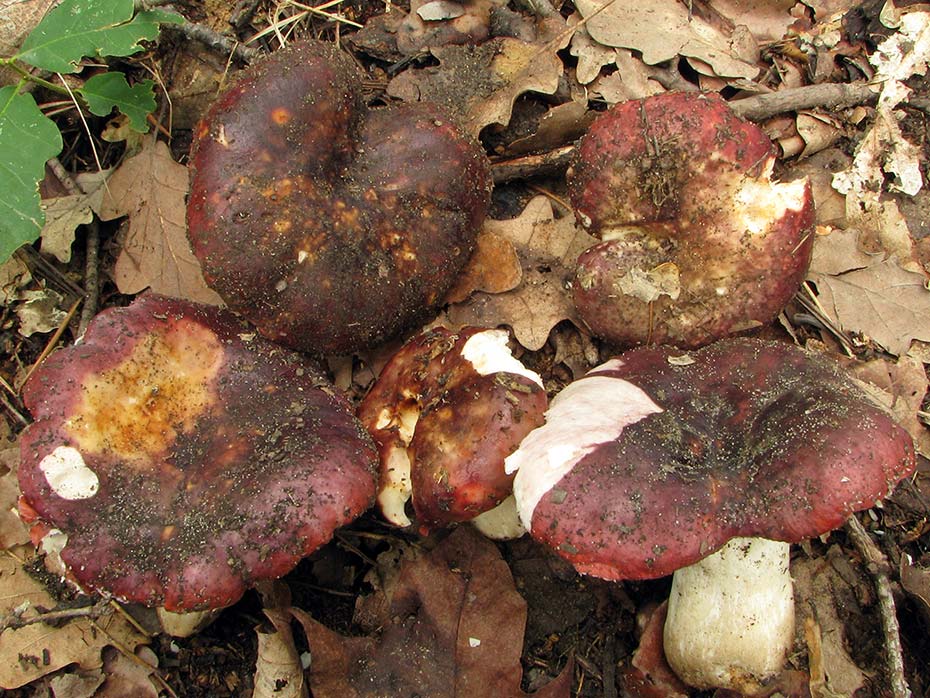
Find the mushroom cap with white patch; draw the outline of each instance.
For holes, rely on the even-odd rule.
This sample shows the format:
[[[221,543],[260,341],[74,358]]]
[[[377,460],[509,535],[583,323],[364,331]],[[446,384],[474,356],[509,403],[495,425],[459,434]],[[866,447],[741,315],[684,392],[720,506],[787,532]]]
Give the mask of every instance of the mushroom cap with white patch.
[[[572,296],[580,315],[595,334],[621,347],[654,343],[696,348],[729,334],[772,321],[799,288],[806,272],[812,250],[813,200],[808,181],[777,182],[771,178],[777,150],[763,130],[737,115],[718,95],[684,92],[670,92],[616,105],[597,118],[577,147],[569,173],[569,191],[579,224],[603,241],[580,254]]]
[[[508,470],[517,472],[513,490],[523,522],[532,536],[550,546],[582,572],[608,579],[643,579],[667,575],[710,554],[735,536],[757,536],[794,543],[840,526],[851,512],[870,506],[915,468],[912,438],[829,361],[787,344],[748,339],[727,339],[688,353],[666,347],[634,349],[594,370],[554,397],[544,425],[530,433],[507,459]]]
[[[56,528],[68,537],[59,555],[80,587],[106,591],[121,599],[182,612],[222,607],[235,602],[256,580],[280,577],[332,536],[334,529],[368,509],[374,498],[377,452],[350,408],[308,359],[245,332],[242,323],[228,311],[146,293],[128,307],[108,309],[94,318],[82,343],[56,351],[36,370],[24,388],[24,400],[36,420],[22,433],[19,471],[21,517],[32,525],[34,540]]]
[[[394,354],[359,407],[358,416],[379,445],[382,467],[378,501],[384,517],[401,527],[411,524],[404,507],[411,497],[418,524],[424,530],[475,517],[495,507],[510,495],[512,478],[503,471],[503,460],[530,430],[541,424],[547,398],[540,376],[527,368],[511,354],[508,344],[509,334],[504,330],[467,327],[455,332],[439,327],[420,334]],[[501,527],[500,522],[491,529],[512,533],[520,530],[515,521]]]

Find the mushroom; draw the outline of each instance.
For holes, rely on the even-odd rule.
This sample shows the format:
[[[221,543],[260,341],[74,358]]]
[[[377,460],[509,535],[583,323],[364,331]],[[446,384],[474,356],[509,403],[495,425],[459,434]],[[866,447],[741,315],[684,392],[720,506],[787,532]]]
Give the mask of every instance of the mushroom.
[[[532,431],[506,460],[507,472],[516,472],[514,491],[521,520],[533,537],[551,547],[583,573],[611,580],[655,578],[675,573],[664,635],[668,663],[685,682],[699,688],[721,687],[749,691],[781,668],[793,639],[793,598],[788,566],[788,544],[828,532],[840,525],[853,512],[871,506],[916,467],[912,439],[828,360],[783,343],[731,338],[689,353],[667,347],[633,349],[609,361],[568,386],[552,400],[544,426]]]
[[[572,293],[578,313],[595,334],[617,345],[666,344],[693,349],[732,333],[772,321],[798,289],[809,264],[812,246],[813,205],[810,185],[805,179],[780,184],[770,180],[777,150],[760,128],[736,115],[720,97],[710,94],[672,92],[618,104],[597,118],[579,144],[568,174],[571,200],[580,225],[603,241],[579,255]]]
[[[146,293],[128,307],[108,309],[96,316],[81,342],[52,354],[25,384],[24,399],[35,419],[21,437],[20,512],[38,542],[52,532],[65,542],[59,554],[72,580],[82,588],[109,593],[118,599],[181,613],[222,608],[235,602],[257,581],[278,578],[331,538],[334,530],[364,512],[374,500],[377,452],[347,403],[306,359],[254,335],[228,311]]]
[[[470,327],[454,332],[444,328],[430,329],[408,342],[391,358],[358,408],[358,417],[375,439],[380,452],[381,468],[378,502],[385,519],[400,527],[412,524],[404,508],[411,498],[417,521],[423,531],[460,521],[473,520],[490,537],[516,537],[522,534],[511,495],[513,477],[504,473],[504,457],[513,451],[528,432],[542,424],[547,398],[541,378],[513,357],[507,345],[508,334],[505,330]]]
[[[360,73],[348,56],[325,43],[308,41],[292,44],[255,64],[217,100],[198,127],[191,159],[192,179],[187,215],[190,241],[209,285],[235,310],[276,343],[307,352],[346,353],[381,342],[416,324],[441,302],[474,248],[477,232],[489,206],[491,182],[487,158],[477,144],[466,138],[439,108],[420,103],[367,110],[363,104]]]

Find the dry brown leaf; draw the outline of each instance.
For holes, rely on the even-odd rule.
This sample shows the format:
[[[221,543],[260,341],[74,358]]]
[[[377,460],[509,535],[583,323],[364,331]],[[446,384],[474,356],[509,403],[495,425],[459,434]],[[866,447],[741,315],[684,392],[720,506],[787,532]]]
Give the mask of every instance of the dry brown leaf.
[[[474,44],[483,42],[489,37],[490,31],[489,27],[492,8],[507,3],[503,0],[462,0],[462,2],[451,2],[447,0],[411,0],[410,11],[399,26],[396,39],[398,50],[405,55],[413,55],[428,49],[453,44]]]
[[[914,439],[917,450],[926,457],[930,458],[930,430],[919,420],[918,413],[928,389],[927,376],[922,362],[915,358],[907,356],[900,356],[896,363],[886,359],[877,359],[856,365],[853,370],[853,374],[864,386],[869,394],[881,405],[890,411],[896,419],[911,435]]]
[[[899,573],[901,585],[911,598],[916,600],[926,622],[930,622],[930,568],[915,566],[908,555],[902,555],[899,567]]]
[[[136,294],[147,288],[165,295],[218,305],[223,303],[218,295],[208,287],[203,279],[198,260],[194,257],[186,236],[186,196],[188,189],[188,170],[174,161],[167,146],[161,141],[146,145],[141,152],[124,161],[110,177],[99,215],[103,221],[129,215],[128,231],[114,269],[114,280],[123,294]]]
[[[18,295],[20,289],[28,285],[32,278],[31,272],[26,264],[15,256],[0,265],[0,300],[5,306],[9,306]]]
[[[598,113],[587,108],[587,99],[577,99],[556,106],[548,110],[538,122],[535,133],[513,141],[505,149],[508,156],[551,150],[573,142],[584,134]]]
[[[407,698],[415,695],[443,698],[457,696],[494,696],[498,698],[527,698],[521,689],[523,636],[526,619],[526,602],[515,589],[512,574],[494,544],[470,527],[460,527],[429,553],[403,565],[379,634],[371,637],[343,637],[303,614],[295,614],[306,629],[312,657],[310,681],[315,698]],[[541,698],[569,698],[572,676],[570,666],[557,678],[532,695]]]
[[[796,5],[796,0],[710,0],[709,5],[735,26],[742,25],[747,27],[757,41],[761,42],[778,41],[782,39],[795,19],[791,14],[791,10]]]
[[[149,647],[143,646],[138,648],[133,656],[128,656],[112,647],[105,648],[103,672],[106,678],[102,687],[93,698],[125,698],[129,696],[133,698],[158,698],[160,691],[152,677],[158,666],[158,657]]]
[[[599,43],[592,38],[583,24],[578,25],[582,18],[577,12],[568,18],[568,25],[576,28],[571,40],[570,54],[578,59],[575,73],[577,81],[583,85],[587,85],[598,77],[603,67],[614,63],[616,54],[613,48]]]
[[[831,148],[814,154],[810,157],[795,163],[791,169],[790,178],[807,177],[811,183],[815,207],[815,219],[817,224],[840,228],[846,228],[846,211],[845,198],[832,187],[832,179],[833,173],[849,166],[850,158],[842,150]]]
[[[812,272],[809,277],[817,286],[820,302],[831,319],[841,328],[850,332],[859,332],[869,337],[895,356],[906,354],[912,339],[930,340],[930,292],[927,288],[927,276],[902,269],[893,258],[874,262],[870,266],[835,275]]]
[[[24,291],[20,293],[14,310],[19,319],[18,333],[25,337],[29,337],[35,334],[52,332],[57,329],[67,316],[66,304],[62,295],[51,289],[46,288],[41,290],[29,291]]]
[[[519,344],[531,350],[538,350],[545,344],[552,328],[563,320],[569,320],[579,327],[583,325],[575,310],[568,287],[574,276],[574,264],[579,254],[598,241],[576,226],[572,215],[556,219],[549,199],[543,195],[533,198],[518,218],[505,221],[487,221],[485,228],[512,241],[523,265],[523,275],[520,285],[508,292],[499,294],[475,293],[467,301],[450,306],[448,316],[451,323],[458,326],[469,325],[489,326],[510,325]]]
[[[43,200],[42,205],[46,218],[41,235],[41,249],[43,253],[53,256],[63,263],[68,263],[71,257],[76,228],[91,221],[95,212],[99,211],[103,200],[106,182],[112,170],[108,169],[97,172],[82,173],[75,178],[82,193],[61,196]]]
[[[478,234],[475,251],[464,270],[460,273],[455,286],[447,295],[446,302],[453,303],[464,301],[474,292],[481,291],[494,294],[511,290],[519,284],[522,277],[522,267],[513,243],[500,234],[492,231],[485,226]]]
[[[17,629],[9,629],[0,634],[0,687],[7,689],[17,688],[68,665],[73,663],[86,670],[102,667],[101,652],[105,646],[117,644],[133,649],[148,639],[138,632],[118,613],[94,621],[80,617],[67,622],[58,627],[37,623]],[[31,545],[12,550],[13,555],[3,555],[0,561],[0,618],[25,603],[28,607],[22,617],[34,615],[38,607],[53,609],[57,604],[45,588],[25,571],[17,559],[30,560],[35,556]]]
[[[587,32],[598,42],[607,46],[639,50],[646,64],[653,65],[673,59],[679,55],[695,59],[694,66],[700,71],[704,63],[719,77],[753,79],[760,71],[754,63],[754,57],[734,52],[733,36],[724,33],[696,15],[689,16],[688,5],[677,0],[642,0],[638,2],[623,2],[616,0],[576,0],[575,6],[587,20]]]
[[[626,49],[615,49],[615,61],[618,67],[617,71],[609,75],[598,78],[590,87],[591,91],[600,95],[609,105],[632,99],[640,99],[666,91],[660,83],[651,78],[651,70],[637,57],[630,51]]]
[[[276,608],[265,608],[264,611],[274,627],[268,630],[257,628],[258,650],[254,680],[254,690],[252,698],[306,698],[309,694],[300,657],[296,648],[290,625],[290,613]]]
[[[791,574],[795,581],[795,596],[804,601],[797,607],[800,618],[812,618],[820,627],[821,652],[820,659],[826,679],[824,689],[840,696],[851,696],[865,683],[866,677],[845,650],[846,637],[845,628],[837,612],[837,594],[846,584],[832,567],[826,557],[815,559],[797,559],[792,561]],[[822,692],[819,698],[826,698]],[[845,609],[848,613],[854,609]]]
[[[4,550],[20,545],[24,545],[30,541],[28,529],[15,512],[18,498],[20,494],[16,472],[19,459],[19,446],[0,449],[0,550]]]
[[[96,691],[105,680],[102,670],[98,669],[87,672],[81,671],[69,671],[53,677],[48,682],[54,698],[92,698],[96,695]]]
[[[433,49],[432,53],[440,62],[439,66],[405,71],[391,81],[387,87],[388,94],[406,101],[425,101],[441,104],[459,116],[466,131],[476,137],[486,125],[509,123],[513,104],[518,96],[529,91],[551,94],[556,91],[563,68],[561,60],[557,55],[560,45],[554,42],[544,43],[531,43],[511,38],[504,37],[492,39],[478,46],[446,46]]]

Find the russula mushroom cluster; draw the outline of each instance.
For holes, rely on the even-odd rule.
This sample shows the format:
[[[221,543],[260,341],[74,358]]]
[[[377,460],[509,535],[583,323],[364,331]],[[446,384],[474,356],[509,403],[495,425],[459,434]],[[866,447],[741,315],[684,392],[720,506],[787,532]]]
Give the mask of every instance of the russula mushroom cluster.
[[[491,513],[511,497],[513,475],[504,473],[504,459],[531,430],[541,425],[548,400],[540,377],[513,357],[507,345],[508,333],[504,330],[467,327],[455,333],[442,327],[429,330],[409,341],[389,360],[356,412],[378,445],[382,464],[378,500],[384,518],[400,527],[412,524],[404,508],[411,498],[417,522],[423,531],[480,516],[479,527],[493,537],[508,537],[522,534],[510,501],[510,517],[503,512]]]
[[[825,359],[783,343],[730,338],[691,352],[664,347],[632,349],[573,382],[551,401],[545,425],[531,432],[506,460],[508,473],[516,471],[514,491],[521,520],[533,537],[554,549],[583,573],[613,580],[653,578],[675,573],[664,637],[669,663],[684,681],[699,688],[722,687],[746,690],[780,669],[793,640],[794,614],[787,545],[839,527],[852,512],[870,507],[916,467],[911,437]]]
[[[569,171],[569,191],[577,219],[586,230],[603,241],[580,255],[572,294],[580,316],[595,334],[622,347],[652,343],[694,348],[743,329],[773,320],[800,286],[809,263],[812,246],[813,203],[807,180],[779,183],[771,180],[776,150],[762,129],[736,115],[717,95],[673,92],[618,104],[597,118],[580,142]]]
[[[189,237],[209,285],[236,311],[253,323],[263,335],[283,345],[307,352],[345,353],[376,344],[416,324],[442,300],[471,253],[490,200],[489,164],[480,146],[464,137],[449,117],[433,106],[418,104],[369,109],[362,103],[360,72],[345,54],[323,42],[297,42],[259,61],[216,101],[197,129],[191,161],[192,181],[187,215]]]
[[[257,581],[280,577],[373,503],[378,452],[348,405],[305,358],[256,336],[227,311],[146,293],[127,308],[110,308],[94,318],[82,342],[53,353],[35,372],[24,388],[24,399],[36,421],[22,433],[19,472],[21,517],[30,524],[36,541],[53,532],[66,540],[60,555],[74,581],[83,588],[108,592],[120,599],[180,612],[221,608],[233,603]]]

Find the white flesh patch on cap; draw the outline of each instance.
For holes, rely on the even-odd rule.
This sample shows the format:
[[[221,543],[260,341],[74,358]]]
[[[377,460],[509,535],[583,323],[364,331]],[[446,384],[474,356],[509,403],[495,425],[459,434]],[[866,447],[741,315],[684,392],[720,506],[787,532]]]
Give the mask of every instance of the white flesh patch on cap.
[[[387,428],[392,422],[396,424],[399,444],[390,447],[386,456],[378,497],[378,503],[383,515],[389,522],[402,527],[410,526],[411,522],[405,511],[405,505],[412,495],[411,462],[406,448],[412,440],[419,415],[419,409],[414,406],[401,406],[389,421],[384,410],[379,416],[377,429]]]
[[[762,175],[757,179],[747,177],[743,178],[736,190],[734,198],[735,221],[747,232],[753,235],[766,234],[771,228],[773,223],[784,217],[788,211],[798,211],[804,206],[807,179],[802,179],[783,183],[770,181],[775,158],[770,158],[766,163]]]
[[[524,376],[543,388],[543,383],[539,374],[528,369],[517,359],[513,357],[508,344],[508,333],[503,330],[487,330],[471,336],[465,343],[460,354],[471,363],[477,373],[482,376],[490,375],[501,372]]]
[[[505,459],[506,473],[517,473],[514,483],[514,492],[521,521],[527,530],[531,530],[532,517],[538,503],[580,460],[603,444],[617,440],[625,427],[662,410],[643,390],[628,381],[598,373],[623,364],[618,358],[594,369],[584,377],[566,387],[553,399],[546,413],[546,424],[528,433],[517,450]]]
[[[39,466],[52,490],[61,498],[69,500],[87,499],[94,496],[99,488],[99,480],[95,472],[87,467],[80,452],[73,447],[65,446],[59,446],[53,452],[42,459]]]

